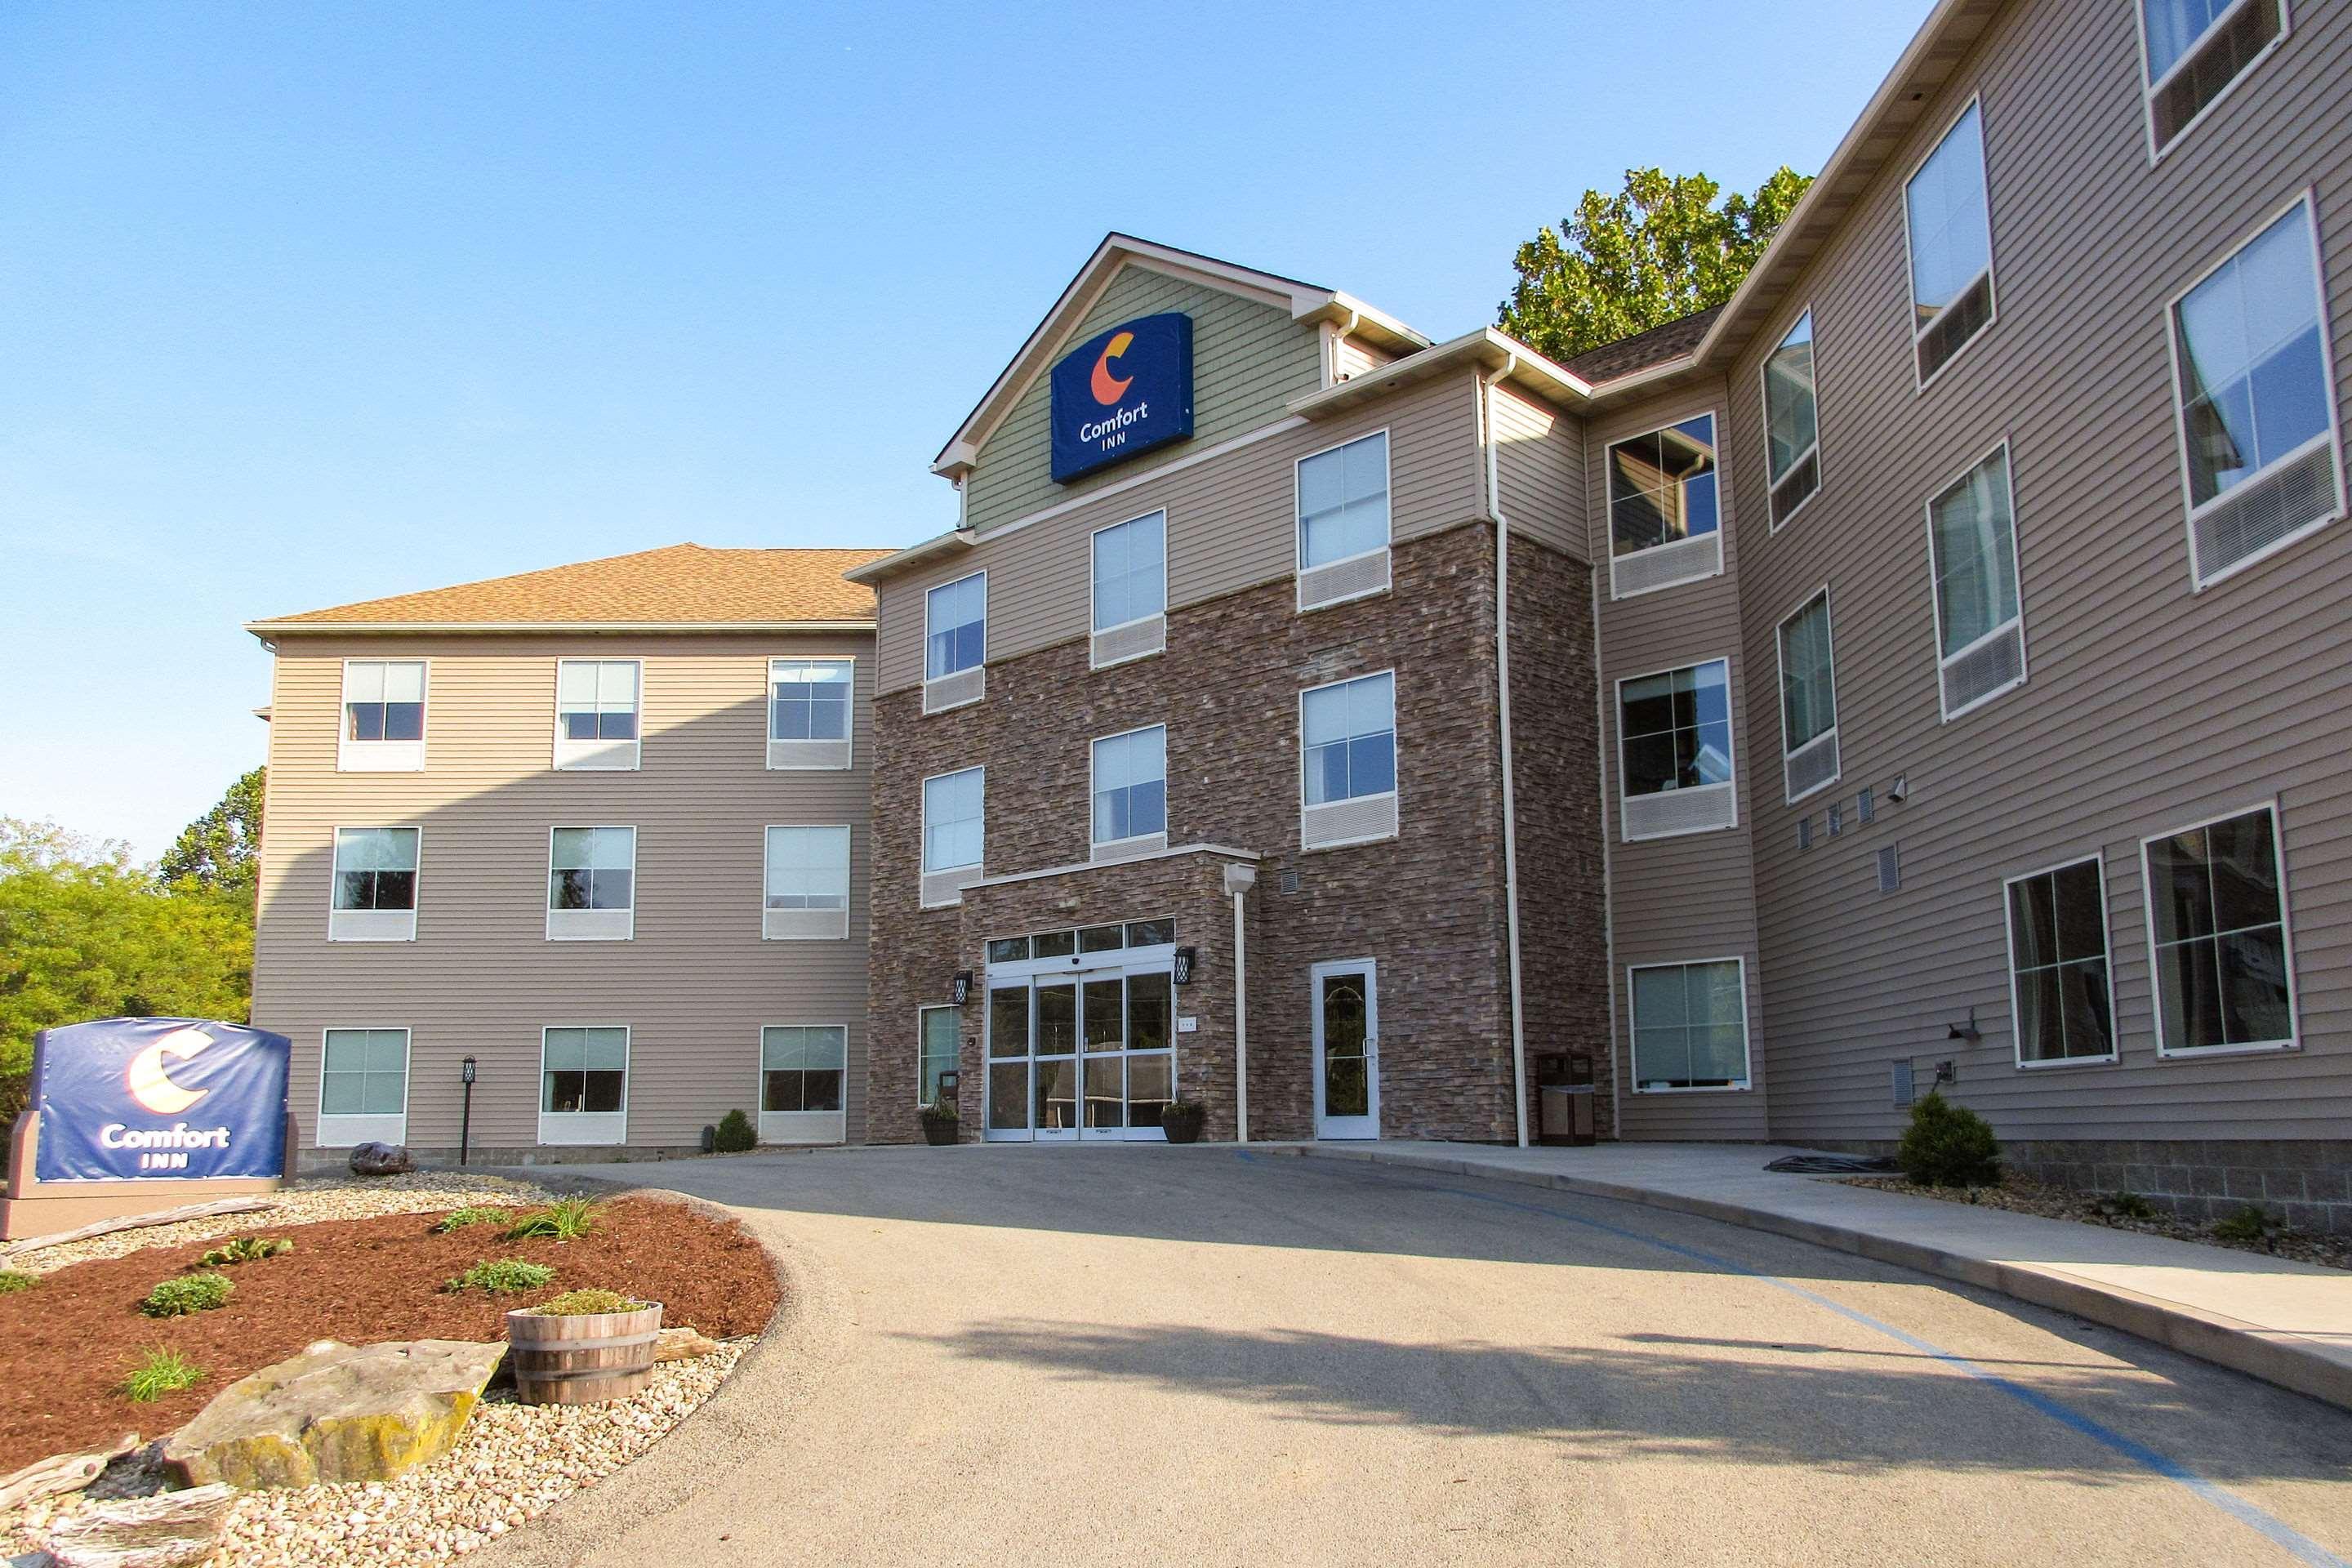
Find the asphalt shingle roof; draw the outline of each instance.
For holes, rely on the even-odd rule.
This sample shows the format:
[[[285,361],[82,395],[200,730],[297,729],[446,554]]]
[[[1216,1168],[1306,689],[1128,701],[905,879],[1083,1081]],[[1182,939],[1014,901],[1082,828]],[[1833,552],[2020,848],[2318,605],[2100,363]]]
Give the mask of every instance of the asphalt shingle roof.
[[[1588,351],[1566,361],[1563,367],[1592,385],[1596,385],[1693,353],[1722,309],[1719,305]]]

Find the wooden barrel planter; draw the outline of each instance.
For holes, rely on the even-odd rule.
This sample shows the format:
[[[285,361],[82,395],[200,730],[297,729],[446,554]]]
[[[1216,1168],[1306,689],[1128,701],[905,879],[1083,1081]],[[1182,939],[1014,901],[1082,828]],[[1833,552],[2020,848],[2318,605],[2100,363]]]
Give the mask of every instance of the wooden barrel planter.
[[[549,1317],[522,1310],[506,1314],[509,1363],[520,1401],[531,1405],[579,1405],[625,1398],[643,1390],[650,1381],[662,1320],[662,1306],[657,1301],[634,1311]]]

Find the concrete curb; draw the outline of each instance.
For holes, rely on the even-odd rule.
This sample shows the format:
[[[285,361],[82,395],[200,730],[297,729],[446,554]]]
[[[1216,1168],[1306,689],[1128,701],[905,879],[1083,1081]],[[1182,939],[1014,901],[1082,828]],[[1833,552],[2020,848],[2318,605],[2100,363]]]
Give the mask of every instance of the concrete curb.
[[[1290,1145],[1257,1147],[1253,1152],[1391,1165],[1504,1184],[1563,1191],[1703,1217],[1740,1227],[1775,1234],[1995,1291],[2109,1327],[2339,1407],[2352,1410],[2352,1365],[2319,1342],[2074,1276],[2055,1268],[2023,1265],[1960,1254],[1873,1232],[1849,1228],[1719,1200],[1552,1173],[1517,1170],[1439,1155],[1373,1149]]]

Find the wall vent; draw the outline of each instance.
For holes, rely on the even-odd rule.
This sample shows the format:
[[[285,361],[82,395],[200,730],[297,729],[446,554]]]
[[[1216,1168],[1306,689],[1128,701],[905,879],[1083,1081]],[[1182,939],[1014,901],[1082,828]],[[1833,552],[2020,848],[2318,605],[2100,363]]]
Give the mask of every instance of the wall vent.
[[[1902,1060],[1892,1063],[1891,1075],[1892,1104],[1896,1110],[1910,1107],[1916,1099],[1913,1066],[1908,1060]]]
[[[1812,821],[1809,816],[1800,819],[1798,823],[1798,847],[1801,851],[1808,849],[1812,846]]]
[[[1860,823],[1866,824],[1874,821],[1874,797],[1872,789],[1866,786],[1859,790],[1856,798],[1857,816]]]
[[[1612,597],[1626,598],[1721,574],[1723,568],[1720,533],[1713,531],[1612,558]]]
[[[1882,894],[1899,890],[1901,882],[1898,846],[1889,845],[1879,849],[1876,856],[1878,889]]]
[[[1301,876],[1299,870],[1294,868],[1284,870],[1281,877],[1281,891],[1286,894],[1297,894],[1301,889]]]
[[[2333,445],[2322,445],[2263,479],[2234,489],[2192,522],[2192,541],[2200,587],[2237,564],[2336,513],[2336,479]]]
[[[1842,803],[1833,801],[1827,806],[1827,832],[1832,837],[1840,836],[1843,829]]]

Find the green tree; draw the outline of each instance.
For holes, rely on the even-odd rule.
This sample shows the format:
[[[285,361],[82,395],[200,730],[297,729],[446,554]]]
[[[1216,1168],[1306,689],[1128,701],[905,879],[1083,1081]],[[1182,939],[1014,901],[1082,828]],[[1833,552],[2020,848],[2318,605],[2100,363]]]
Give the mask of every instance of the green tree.
[[[1655,168],[1629,170],[1619,194],[1586,191],[1573,216],[1518,247],[1514,261],[1519,281],[1497,312],[1500,329],[1559,361],[1722,303],[1729,298],[1811,181],[1783,165],[1749,197],[1735,192],[1717,205],[1718,184],[1702,174],[1671,177]]]
[[[158,866],[158,876],[168,885],[190,883],[207,889],[236,893],[249,900],[256,893],[266,769],[257,765],[231,784],[220,802],[186,827]]]

